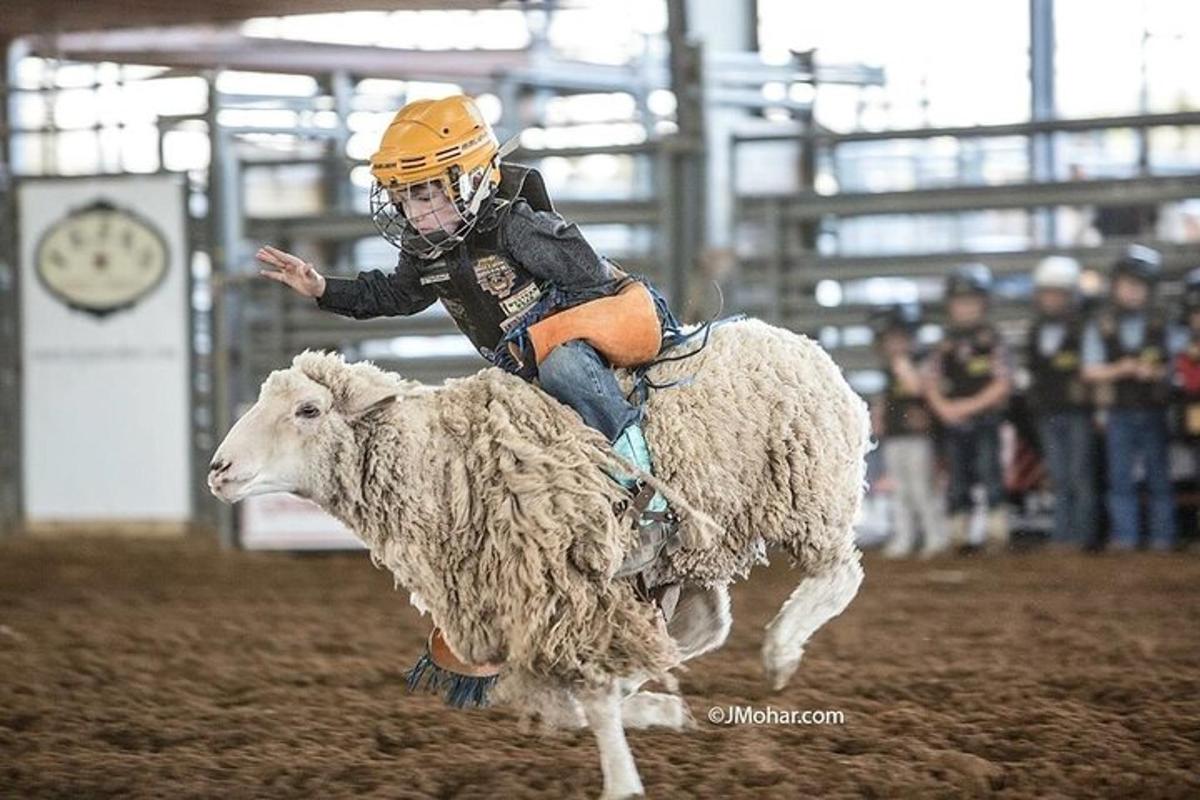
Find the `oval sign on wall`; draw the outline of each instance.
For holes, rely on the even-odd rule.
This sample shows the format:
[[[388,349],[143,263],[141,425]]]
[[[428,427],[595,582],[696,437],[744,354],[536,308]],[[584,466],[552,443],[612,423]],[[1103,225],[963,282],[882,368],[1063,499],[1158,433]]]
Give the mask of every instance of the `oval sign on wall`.
[[[156,226],[131,211],[102,200],[70,212],[50,226],[41,237],[34,254],[34,267],[44,287],[54,296],[69,306],[100,317],[134,305],[157,287],[166,274],[169,256],[165,238]]]

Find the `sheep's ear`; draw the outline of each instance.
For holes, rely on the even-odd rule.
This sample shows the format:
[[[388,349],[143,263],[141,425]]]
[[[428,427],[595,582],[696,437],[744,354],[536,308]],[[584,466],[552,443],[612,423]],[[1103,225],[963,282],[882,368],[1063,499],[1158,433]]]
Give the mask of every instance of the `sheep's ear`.
[[[349,418],[354,419],[361,417],[377,409],[390,405],[400,398],[395,386],[383,386],[367,384],[354,387],[348,394],[344,403],[344,415]]]

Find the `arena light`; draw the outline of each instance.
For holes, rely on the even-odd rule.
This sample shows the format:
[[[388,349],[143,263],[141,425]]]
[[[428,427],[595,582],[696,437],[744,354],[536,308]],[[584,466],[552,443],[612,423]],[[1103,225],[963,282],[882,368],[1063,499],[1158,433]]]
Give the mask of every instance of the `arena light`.
[[[648,94],[647,99],[647,106],[651,112],[657,116],[665,117],[674,114],[677,108],[677,99],[674,93],[667,89],[655,89]]]
[[[841,284],[836,281],[827,279],[819,281],[815,289],[815,298],[818,304],[824,307],[836,307],[842,304],[843,298],[843,293]]]

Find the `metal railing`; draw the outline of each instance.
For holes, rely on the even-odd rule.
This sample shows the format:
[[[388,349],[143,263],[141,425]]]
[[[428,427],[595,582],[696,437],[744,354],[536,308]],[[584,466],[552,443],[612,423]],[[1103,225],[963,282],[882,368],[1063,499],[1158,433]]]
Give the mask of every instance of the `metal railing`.
[[[961,263],[981,260],[1000,276],[1027,275],[1041,258],[1053,254],[1072,255],[1086,267],[1107,269],[1128,241],[1114,238],[1095,245],[1052,246],[1031,233],[1026,248],[999,251],[962,249],[921,252],[865,254],[830,254],[828,243],[818,251],[815,240],[823,234],[835,241],[845,219],[953,217],[968,212],[1014,211],[1027,213],[1029,231],[1035,214],[1058,207],[1158,206],[1200,197],[1200,162],[1173,174],[1148,174],[1143,172],[1132,177],[1068,181],[1027,181],[989,185],[927,186],[906,191],[818,193],[811,189],[779,195],[738,195],[735,210],[737,225],[745,232],[731,278],[735,307],[813,336],[825,329],[864,325],[871,306],[840,303],[831,307],[818,303],[815,290],[822,281],[843,282],[882,277],[939,278]],[[839,147],[857,143],[954,137],[964,139],[1049,136],[1121,129],[1142,133],[1158,127],[1200,127],[1200,112],[1066,120],[1044,120],[1015,124],[838,133],[792,126],[768,126],[735,137],[735,147],[762,142],[792,142],[805,164],[837,164],[832,155]],[[1157,240],[1149,234],[1137,240],[1162,250],[1165,259],[1166,297],[1170,299],[1181,272],[1200,265],[1200,243]],[[1031,317],[1027,298],[995,301],[994,314],[1009,337],[1020,339]],[[877,358],[869,344],[841,345],[842,337],[827,337],[836,360],[849,371],[877,368]],[[928,315],[934,324],[941,318],[936,306]]]

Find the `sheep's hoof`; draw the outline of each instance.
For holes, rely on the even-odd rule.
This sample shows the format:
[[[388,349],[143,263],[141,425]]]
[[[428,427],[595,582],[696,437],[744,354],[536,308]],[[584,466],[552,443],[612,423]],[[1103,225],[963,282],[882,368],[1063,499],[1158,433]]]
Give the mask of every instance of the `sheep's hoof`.
[[[770,667],[767,670],[768,683],[773,691],[780,691],[785,688],[799,665],[799,659],[796,660],[782,666]]]
[[[763,660],[764,670],[769,685],[773,691],[780,691],[786,687],[792,676],[797,670],[802,659],[803,649],[793,655],[784,656],[777,653],[773,653],[768,650],[764,655]]]
[[[656,692],[643,692],[634,693],[622,702],[622,724],[627,729],[640,729],[658,727],[674,730],[683,730],[697,727],[685,701],[680,695]]]

